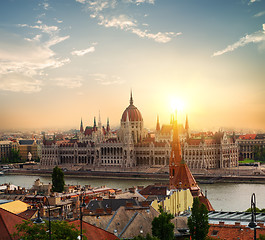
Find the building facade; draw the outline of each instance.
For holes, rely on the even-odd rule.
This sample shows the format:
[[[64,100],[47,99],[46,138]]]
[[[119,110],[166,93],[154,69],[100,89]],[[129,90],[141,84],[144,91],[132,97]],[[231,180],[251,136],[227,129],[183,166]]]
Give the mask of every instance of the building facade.
[[[172,115],[170,124],[164,125],[160,128],[159,118],[157,118],[156,130],[153,137],[144,128],[144,122],[141,113],[133,103],[132,93],[131,93],[129,106],[124,111],[121,118],[120,129],[115,132],[111,131],[108,118],[106,128],[102,125],[100,115],[97,124],[94,116],[94,126],[88,126],[84,129],[83,123],[81,118],[80,130],[77,139],[58,141],[44,139],[41,152],[41,164],[45,166],[51,166],[60,165],[73,167],[74,165],[85,166],[88,168],[102,168],[106,170],[110,167],[126,168],[160,166],[168,167],[171,153],[171,147],[173,139],[173,126],[174,118]],[[225,133],[218,133],[211,139],[206,138],[196,139],[189,138],[189,129],[188,118],[186,118],[185,129],[182,124],[177,125],[180,140],[182,147],[183,160],[187,162],[188,166],[193,169],[197,168],[201,169],[222,168],[237,166],[238,160],[238,147],[231,137],[227,137]]]
[[[243,135],[240,135],[237,140],[237,141],[239,148],[239,159],[242,160],[246,159],[246,158],[250,159],[254,159],[255,157],[255,151],[264,149],[265,147],[265,134],[247,134]]]

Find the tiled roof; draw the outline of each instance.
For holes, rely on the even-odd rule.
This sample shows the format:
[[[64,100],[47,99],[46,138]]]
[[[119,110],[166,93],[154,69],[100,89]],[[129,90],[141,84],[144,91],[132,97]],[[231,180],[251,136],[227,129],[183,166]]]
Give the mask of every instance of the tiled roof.
[[[208,210],[209,211],[214,211],[214,209],[211,204],[209,200],[203,195],[200,195],[199,198],[200,202],[204,204]]]
[[[125,206],[127,202],[128,203],[132,203],[134,206],[138,206],[139,204],[137,200],[135,199],[105,199],[101,200],[91,200],[88,205],[87,208],[91,210],[91,211],[95,211],[95,210],[100,208],[106,210],[106,208],[110,208],[114,211],[115,211],[121,206]]]
[[[37,210],[35,209],[27,209],[27,210],[18,214],[18,216],[19,216],[27,220],[29,220],[33,218],[37,217]]]
[[[254,230],[245,225],[240,225],[240,223],[236,223],[233,225],[229,225],[221,223],[222,224],[210,224],[210,228],[208,234],[208,236],[214,239],[237,240],[235,239],[245,240],[249,240],[254,239]],[[265,231],[264,224],[261,224],[256,230],[257,238],[261,234],[265,234]]]
[[[140,234],[140,229],[141,231],[142,229],[144,237],[147,233],[151,233],[152,223],[153,218],[158,216],[160,214],[152,207],[146,209],[142,208],[131,209],[127,209],[123,206],[118,209],[113,216],[106,229],[107,231],[114,232],[114,230],[117,230],[117,234],[121,239],[125,238],[125,239],[129,238],[130,239]]]
[[[129,121],[142,121],[143,119],[141,114],[139,110],[132,104],[130,104],[125,110],[122,115],[122,117],[121,121],[126,122],[127,114],[129,117]]]
[[[140,193],[140,194],[144,196],[155,195],[166,196],[167,194],[168,187],[164,185],[149,185],[138,192]]]
[[[3,204],[0,205],[0,208],[4,209],[15,214],[18,214],[27,210],[27,209],[30,205],[19,200],[15,200],[17,201],[14,201]]]
[[[257,135],[258,134],[246,134],[244,135],[240,135],[238,139],[243,140],[248,140],[255,139]]]
[[[24,219],[6,210],[0,208],[0,239],[6,240],[10,240],[14,238],[10,237],[17,231],[15,226],[16,224],[20,224],[22,223]]]
[[[83,221],[82,225],[82,229],[84,230],[83,236],[84,235],[90,240],[115,240],[119,238],[117,237],[113,234],[98,227],[92,225],[88,223]],[[74,220],[76,221],[71,221],[70,224],[72,223],[73,224],[79,229],[80,229],[80,220]]]

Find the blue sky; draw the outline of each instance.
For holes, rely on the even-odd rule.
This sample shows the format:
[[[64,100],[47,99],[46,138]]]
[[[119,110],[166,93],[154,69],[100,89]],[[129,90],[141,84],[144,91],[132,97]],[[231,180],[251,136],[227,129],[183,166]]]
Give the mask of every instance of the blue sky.
[[[0,4],[0,128],[78,127],[81,116],[85,125],[91,125],[94,117],[100,113],[103,123],[109,117],[112,126],[118,126],[123,110],[128,106],[130,90],[132,87],[135,104],[142,113],[146,127],[154,129],[157,113],[163,123],[168,123],[171,110],[170,101],[181,101],[184,106],[179,115],[180,121],[184,121],[185,113],[189,115],[191,127],[195,129],[216,129],[223,127],[242,129],[265,129],[265,0],[201,0],[108,0],[93,1],[87,0],[3,0]]]

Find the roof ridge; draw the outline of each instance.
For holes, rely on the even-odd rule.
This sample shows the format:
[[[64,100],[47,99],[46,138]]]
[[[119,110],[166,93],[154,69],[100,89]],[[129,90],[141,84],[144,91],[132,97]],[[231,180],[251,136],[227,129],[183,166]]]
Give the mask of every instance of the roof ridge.
[[[138,214],[138,212],[136,212],[126,225],[118,236],[118,238],[120,238],[124,232],[125,232],[128,227],[133,221]]]

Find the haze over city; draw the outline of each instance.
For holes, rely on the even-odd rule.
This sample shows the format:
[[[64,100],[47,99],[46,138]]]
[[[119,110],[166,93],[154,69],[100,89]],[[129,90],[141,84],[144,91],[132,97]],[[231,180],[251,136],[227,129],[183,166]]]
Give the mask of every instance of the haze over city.
[[[179,109],[179,121],[184,122],[187,113],[191,129],[241,128],[265,130],[265,4],[263,0],[204,1],[137,0],[105,1],[73,0],[45,1],[27,0],[5,0],[0,3],[0,129],[21,128],[79,128],[81,116],[85,125],[92,125],[94,116],[98,117],[99,111],[104,125],[109,117],[111,126],[118,126],[124,109],[129,105],[130,90],[132,89],[135,106],[140,110],[143,116],[145,127],[155,128],[157,114],[161,123],[169,123],[173,105]]]

